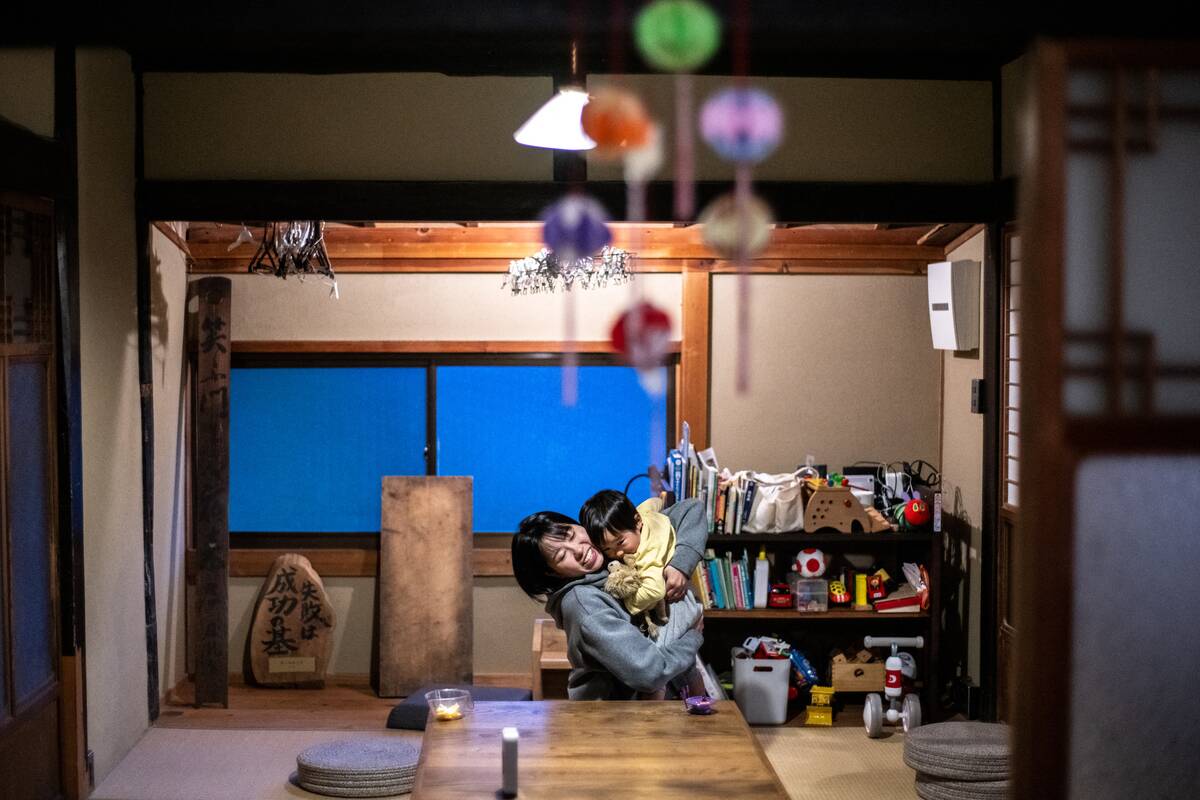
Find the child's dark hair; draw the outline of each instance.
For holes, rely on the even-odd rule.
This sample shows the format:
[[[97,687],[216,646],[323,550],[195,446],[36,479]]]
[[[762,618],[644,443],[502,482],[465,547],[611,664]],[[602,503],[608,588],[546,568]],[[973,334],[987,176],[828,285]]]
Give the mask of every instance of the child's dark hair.
[[[615,490],[607,489],[596,493],[584,503],[579,512],[580,523],[586,530],[593,544],[598,548],[603,549],[603,534],[607,531],[628,531],[636,529],[638,514],[636,507],[624,493]]]
[[[547,562],[541,545],[543,539],[564,540],[570,536],[571,527],[578,523],[565,515],[551,511],[539,511],[522,519],[512,540],[511,551],[514,576],[522,590],[528,595],[536,599],[542,599],[563,585],[567,580],[555,574]]]

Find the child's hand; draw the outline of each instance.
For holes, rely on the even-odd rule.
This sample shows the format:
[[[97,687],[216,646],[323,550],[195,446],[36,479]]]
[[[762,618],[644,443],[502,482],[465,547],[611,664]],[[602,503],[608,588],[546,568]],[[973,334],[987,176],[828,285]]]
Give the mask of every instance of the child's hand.
[[[667,564],[663,571],[664,580],[666,585],[665,599],[669,602],[676,602],[683,597],[687,589],[687,577],[679,570]]]

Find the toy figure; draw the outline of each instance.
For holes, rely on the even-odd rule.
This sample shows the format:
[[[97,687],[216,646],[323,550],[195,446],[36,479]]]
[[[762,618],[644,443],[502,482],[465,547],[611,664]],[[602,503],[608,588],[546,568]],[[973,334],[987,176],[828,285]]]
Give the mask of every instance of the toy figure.
[[[845,583],[840,580],[834,580],[829,582],[828,593],[829,604],[840,605],[848,604],[851,598]]]

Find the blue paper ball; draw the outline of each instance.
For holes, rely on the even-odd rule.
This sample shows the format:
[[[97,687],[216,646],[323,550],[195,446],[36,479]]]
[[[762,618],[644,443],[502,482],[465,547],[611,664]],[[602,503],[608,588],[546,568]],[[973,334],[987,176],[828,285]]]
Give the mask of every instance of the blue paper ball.
[[[611,233],[607,224],[608,217],[603,207],[594,199],[580,195],[571,195],[548,207],[543,215],[543,242],[562,261],[574,261],[594,255],[611,242]]]

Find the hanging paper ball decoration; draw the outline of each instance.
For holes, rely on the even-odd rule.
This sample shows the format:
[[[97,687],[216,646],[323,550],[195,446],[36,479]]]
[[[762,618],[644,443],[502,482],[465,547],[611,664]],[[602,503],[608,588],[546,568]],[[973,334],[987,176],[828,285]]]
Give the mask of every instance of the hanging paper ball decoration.
[[[611,242],[611,234],[607,224],[608,217],[603,207],[592,198],[580,195],[570,195],[547,208],[543,215],[543,241],[561,261],[573,262],[593,255]]]
[[[669,350],[671,329],[670,318],[666,312],[648,302],[642,301],[633,306],[618,317],[611,330],[611,341],[615,350],[622,354],[630,364],[640,367],[647,367],[661,364]]]
[[[595,92],[581,111],[581,122],[584,132],[596,143],[595,154],[603,158],[617,158],[643,146],[647,143],[652,123],[640,98],[630,91],[613,87],[606,87]]]
[[[752,163],[761,161],[773,152],[781,140],[783,131],[783,116],[778,104],[769,94],[759,89],[733,87],[722,90],[707,100],[701,110],[700,127],[702,135],[711,148],[722,158],[734,162]]]
[[[770,241],[772,227],[775,221],[767,203],[752,195],[747,199],[744,210],[739,208],[734,194],[727,194],[716,198],[702,213],[698,221],[702,224],[702,237],[705,244],[724,258],[734,260],[752,257],[766,248]]]
[[[644,59],[656,69],[667,72],[690,72],[707,62],[716,51],[720,43],[721,25],[719,17],[704,3],[697,0],[654,0],[639,12],[634,23],[635,42]]]

